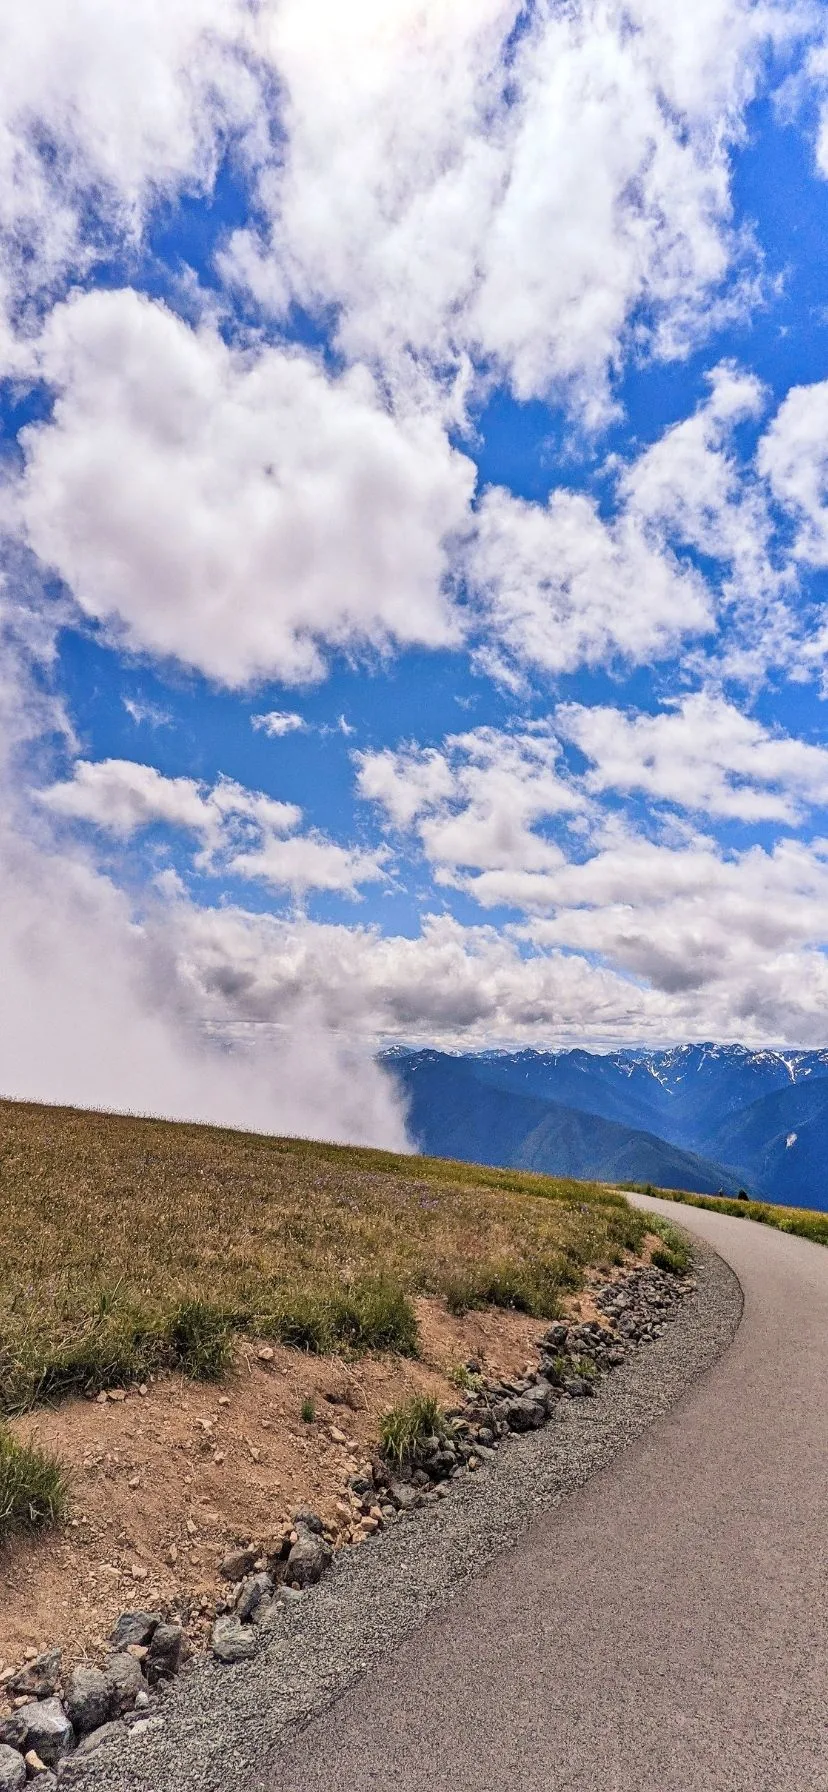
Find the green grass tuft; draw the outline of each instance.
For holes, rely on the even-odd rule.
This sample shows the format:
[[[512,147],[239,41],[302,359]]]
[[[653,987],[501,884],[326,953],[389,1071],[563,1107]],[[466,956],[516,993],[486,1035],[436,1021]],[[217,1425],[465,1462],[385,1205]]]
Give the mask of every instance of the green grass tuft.
[[[221,1308],[201,1299],[192,1299],[180,1303],[170,1316],[164,1341],[174,1366],[194,1379],[206,1381],[219,1381],[229,1366],[231,1358],[231,1320]]]
[[[0,1424],[0,1545],[14,1532],[35,1530],[57,1524],[64,1517],[68,1500],[68,1481],[63,1465],[55,1456],[37,1446],[24,1444],[15,1438],[6,1426]]]
[[[484,1263],[453,1279],[446,1288],[445,1299],[450,1311],[459,1317],[468,1311],[491,1305],[513,1310],[538,1318],[556,1318],[561,1310],[561,1296],[564,1288],[580,1284],[580,1275],[573,1277],[573,1267],[564,1260],[556,1258],[548,1263],[520,1264],[504,1262]]]
[[[426,1439],[434,1436],[441,1438],[450,1434],[450,1422],[434,1397],[426,1395],[417,1395],[389,1411],[380,1420],[380,1449],[385,1459],[399,1467],[416,1461]]]
[[[315,1403],[312,1397],[306,1396],[301,1403],[300,1412],[301,1420],[308,1425],[314,1421],[316,1413]]]

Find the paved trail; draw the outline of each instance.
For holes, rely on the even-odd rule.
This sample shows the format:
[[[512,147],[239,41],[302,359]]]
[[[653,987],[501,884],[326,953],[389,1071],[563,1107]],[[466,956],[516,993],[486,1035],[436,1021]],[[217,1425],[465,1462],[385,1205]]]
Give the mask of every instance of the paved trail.
[[[641,1200],[704,1236],[734,1268],[746,1295],[743,1320],[731,1349],[673,1412],[555,1512],[537,1522],[522,1543],[298,1738],[274,1767],[271,1792],[423,1792],[687,1792],[825,1792],[828,1785],[828,1250],[741,1220]]]

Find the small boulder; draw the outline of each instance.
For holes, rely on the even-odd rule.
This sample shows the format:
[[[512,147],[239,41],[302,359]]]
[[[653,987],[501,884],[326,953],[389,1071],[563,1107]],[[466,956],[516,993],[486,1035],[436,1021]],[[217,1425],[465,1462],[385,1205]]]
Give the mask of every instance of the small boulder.
[[[125,1651],[113,1653],[107,1660],[104,1672],[110,1690],[111,1704],[110,1709],[112,1714],[117,1715],[133,1708],[137,1694],[144,1688],[145,1683],[139,1661],[132,1655]]]
[[[522,1432],[541,1427],[544,1423],[546,1414],[544,1405],[541,1401],[524,1396],[517,1396],[502,1403],[496,1410],[496,1416],[505,1420],[511,1430],[518,1432]]]
[[[286,1569],[287,1578],[302,1587],[312,1585],[319,1581],[330,1563],[332,1554],[330,1547],[317,1534],[306,1528],[297,1526],[298,1532],[297,1542],[292,1546],[287,1560]]]
[[[74,1728],[79,1735],[83,1735],[104,1725],[109,1717],[112,1700],[112,1690],[104,1673],[95,1666],[80,1664],[71,1671],[65,1693],[65,1703]]]
[[[14,1696],[21,1696],[38,1700],[48,1698],[56,1693],[60,1678],[61,1650],[56,1648],[40,1655],[34,1660],[28,1663],[6,1683],[6,1690]]]
[[[247,1578],[243,1583],[237,1599],[235,1608],[237,1617],[243,1622],[251,1620],[261,1604],[272,1597],[275,1590],[273,1579],[267,1572],[260,1572]]]
[[[72,1723],[62,1702],[54,1696],[22,1707],[19,1714],[26,1723],[26,1752],[34,1750],[47,1767],[55,1764],[59,1758],[73,1748],[75,1739]]]
[[[217,1619],[212,1631],[211,1646],[213,1653],[219,1660],[228,1665],[251,1658],[255,1652],[256,1644],[255,1636],[251,1629],[246,1628],[236,1616],[225,1616]]]
[[[161,1613],[132,1610],[121,1613],[110,1636],[110,1643],[114,1651],[121,1651],[130,1646],[145,1646],[149,1644],[156,1628],[161,1621]]]
[[[256,1548],[250,1545],[231,1549],[225,1555],[220,1564],[219,1572],[223,1578],[229,1581],[239,1581],[253,1571],[258,1555]]]
[[[27,1773],[25,1762],[22,1755],[10,1746],[0,1743],[0,1792],[20,1792],[26,1783]]]
[[[148,1648],[145,1667],[150,1684],[156,1684],[159,1680],[173,1678],[180,1668],[184,1639],[184,1633],[182,1625],[172,1622],[162,1622],[157,1625]]]
[[[294,1515],[294,1528],[298,1530],[304,1529],[318,1536],[322,1536],[325,1528],[320,1517],[309,1508],[300,1508]]]

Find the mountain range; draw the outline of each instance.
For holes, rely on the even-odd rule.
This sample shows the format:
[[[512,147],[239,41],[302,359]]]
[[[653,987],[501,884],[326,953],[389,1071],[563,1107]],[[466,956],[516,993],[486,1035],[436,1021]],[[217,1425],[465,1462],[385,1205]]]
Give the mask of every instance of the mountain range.
[[[603,1054],[583,1050],[496,1052],[463,1055],[396,1047],[383,1055],[406,1100],[410,1131],[419,1149],[428,1154],[615,1182],[645,1182],[704,1193],[747,1191],[754,1198],[828,1210],[828,1051],[772,1051],[709,1043],[674,1047],[664,1051],[624,1050]]]

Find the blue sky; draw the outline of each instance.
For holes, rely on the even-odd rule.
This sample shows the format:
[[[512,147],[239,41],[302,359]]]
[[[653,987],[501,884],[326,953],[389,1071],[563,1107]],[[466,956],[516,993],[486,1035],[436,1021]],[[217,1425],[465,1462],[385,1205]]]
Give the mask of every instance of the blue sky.
[[[149,1035],[170,1087],[204,1033],[259,1052],[313,1037],[337,1087],[343,1053],[399,1039],[452,1046],[654,1043],[713,1037],[757,1043],[826,1044],[828,409],[828,46],[823,9],[702,0],[690,21],[649,0],[530,4],[361,1],[345,14],[329,0],[186,0],[168,20],[129,0],[114,23],[98,0],[64,13],[43,0],[0,30],[8,90],[0,120],[0,421],[3,431],[4,927],[10,1007],[3,1086],[17,1092],[164,1105],[146,1067]],[[266,1109],[240,1088],[235,1114]]]

